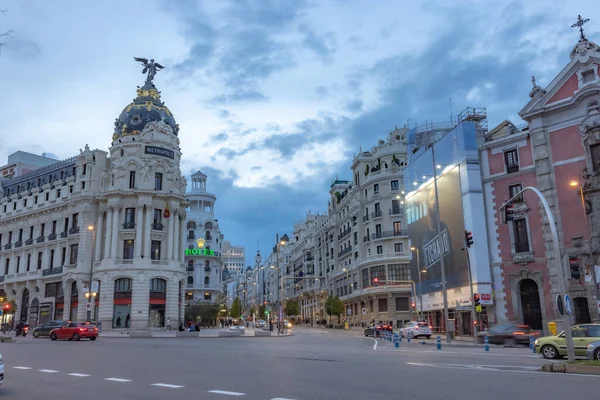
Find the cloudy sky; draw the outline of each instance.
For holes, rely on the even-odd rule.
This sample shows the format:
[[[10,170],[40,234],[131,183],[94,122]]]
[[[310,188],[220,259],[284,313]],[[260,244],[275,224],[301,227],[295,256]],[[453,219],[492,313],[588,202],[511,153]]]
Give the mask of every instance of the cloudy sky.
[[[114,121],[145,79],[132,56],[153,58],[167,67],[154,81],[179,124],[183,155],[182,172],[187,175],[199,169],[209,176],[209,189],[219,196],[215,211],[227,238],[246,247],[248,263],[252,263],[259,241],[263,254],[274,244],[276,232],[289,233],[295,221],[301,220],[307,211],[326,212],[328,186],[335,177],[350,178],[350,162],[361,146],[366,150],[398,125],[450,120],[449,97],[455,114],[468,106],[487,107],[490,127],[507,118],[521,124],[516,113],[527,103],[533,74],[544,87],[568,61],[568,53],[579,37],[570,26],[580,14],[593,20],[586,26],[589,38],[600,42],[599,1],[530,0],[524,1],[492,0],[369,1],[347,0],[244,0],[218,1],[172,0],[106,0],[100,1],[58,0],[0,0],[0,34],[12,28],[12,36],[0,38],[5,44],[0,51],[0,165],[12,151],[49,152],[62,159],[75,155],[87,142],[91,148],[108,149]]]

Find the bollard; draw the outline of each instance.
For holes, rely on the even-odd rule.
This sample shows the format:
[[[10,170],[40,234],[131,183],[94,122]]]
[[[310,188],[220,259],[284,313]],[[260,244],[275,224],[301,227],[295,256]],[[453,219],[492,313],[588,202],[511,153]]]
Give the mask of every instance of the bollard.
[[[535,349],[534,344],[535,341],[533,337],[534,336],[530,336],[530,349],[531,349],[533,353],[535,353]]]
[[[436,338],[436,344],[437,350],[441,350],[441,336],[438,335]]]
[[[401,332],[400,331],[399,338],[399,342],[403,342],[402,341],[403,336]]]
[[[489,350],[489,337],[486,335],[484,338],[484,348],[487,353]]]
[[[412,332],[410,330],[407,334],[407,343],[410,343],[411,341]]]
[[[393,340],[393,332],[389,332],[388,337],[390,339],[388,339],[391,343]]]
[[[399,335],[396,333],[394,336],[394,343],[396,348],[399,348]]]

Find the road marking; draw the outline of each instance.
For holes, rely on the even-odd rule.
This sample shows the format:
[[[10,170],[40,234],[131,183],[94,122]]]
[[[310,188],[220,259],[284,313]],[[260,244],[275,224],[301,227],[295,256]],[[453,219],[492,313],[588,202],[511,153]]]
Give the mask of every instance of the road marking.
[[[182,388],[185,386],[176,385],[161,383],[155,383],[151,385],[154,386],[170,388]]]
[[[273,399],[270,400],[293,400],[295,399],[281,398],[275,398]]]
[[[33,369],[30,367],[24,367],[20,366],[11,367],[14,369],[27,370]]]
[[[73,373],[68,373],[70,374],[66,374],[70,376],[81,377],[87,377],[91,376],[89,374]]]
[[[130,382],[132,381],[128,379],[114,378],[105,378],[106,381],[123,382]]]
[[[411,365],[425,367],[433,367],[451,369],[457,369],[464,370],[468,369],[473,370],[486,371],[503,372],[512,373],[545,374],[551,374],[558,377],[559,376],[563,377],[567,376],[572,377],[591,377],[600,378],[600,375],[571,374],[565,374],[549,372],[545,372],[536,370],[510,370],[498,368],[484,368],[475,366],[463,365],[462,366],[456,365],[440,365],[424,363],[418,363],[406,362],[406,364]],[[502,367],[501,365],[496,367]],[[471,368],[476,367],[478,368]]]
[[[480,352],[464,351],[465,352],[458,351],[436,350],[426,350],[406,349],[402,349],[384,348],[378,350],[382,351],[393,352],[400,352],[423,353],[434,353],[439,355],[450,354],[470,355],[491,356],[497,356],[518,357],[535,358],[539,358],[538,356],[534,356],[522,354],[505,354],[484,352]]]
[[[209,393],[220,394],[224,395],[237,396],[242,396],[247,395],[244,393],[236,392],[217,390],[211,390],[207,392]]]
[[[43,370],[39,370],[39,372],[52,373],[56,373],[60,372],[56,370],[42,369]]]

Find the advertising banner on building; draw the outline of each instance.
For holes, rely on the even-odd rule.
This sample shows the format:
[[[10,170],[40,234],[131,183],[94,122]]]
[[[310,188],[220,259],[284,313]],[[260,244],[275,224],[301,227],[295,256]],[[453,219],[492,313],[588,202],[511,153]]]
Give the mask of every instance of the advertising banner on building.
[[[422,290],[424,294],[441,290],[441,257],[444,257],[445,273],[447,288],[454,288],[469,285],[466,256],[463,250],[464,223],[459,168],[456,166],[448,170],[438,172],[438,191],[440,203],[440,235],[437,234],[437,224],[435,186],[432,179],[424,183],[416,190],[407,195],[405,204],[407,213],[408,232],[411,239],[411,246],[415,249],[411,263],[411,275],[418,285],[419,272],[421,274]]]

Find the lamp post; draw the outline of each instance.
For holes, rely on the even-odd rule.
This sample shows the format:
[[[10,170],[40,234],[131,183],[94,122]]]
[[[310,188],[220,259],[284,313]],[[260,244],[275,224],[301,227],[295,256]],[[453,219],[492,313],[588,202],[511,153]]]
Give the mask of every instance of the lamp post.
[[[346,283],[345,287],[348,292],[347,291],[348,299],[349,299],[350,290],[349,275],[349,271],[346,267],[341,270],[346,272]],[[349,319],[349,311],[351,306],[348,304],[346,304],[345,309],[345,314],[346,319]]]
[[[411,251],[415,251],[416,252],[417,264],[418,271],[419,285],[419,293],[420,311],[421,315],[423,312],[423,303],[422,284],[421,274],[425,271],[422,271],[420,265],[419,252],[418,248],[414,247],[411,247]]]
[[[90,304],[89,308],[87,312],[87,321],[92,322],[92,310],[95,304],[92,304],[92,299],[96,297],[97,292],[92,292],[93,270],[94,261],[95,253],[95,248],[96,230],[94,225],[90,225],[86,228],[92,232],[92,246],[90,272],[88,291],[85,295],[88,300],[88,304]]]
[[[280,333],[284,330],[282,329],[283,317],[283,305],[284,289],[283,284],[281,280],[281,274],[279,262],[280,248],[281,245],[285,245],[285,242],[279,240],[279,235],[277,232],[276,237],[277,242],[276,247],[276,262],[277,276],[277,280],[281,285],[278,296],[279,297],[278,302],[279,308],[278,306],[279,311],[278,320],[279,321],[278,328],[278,333]]]

